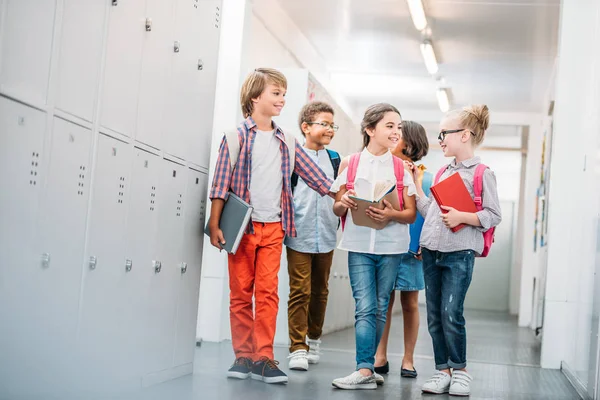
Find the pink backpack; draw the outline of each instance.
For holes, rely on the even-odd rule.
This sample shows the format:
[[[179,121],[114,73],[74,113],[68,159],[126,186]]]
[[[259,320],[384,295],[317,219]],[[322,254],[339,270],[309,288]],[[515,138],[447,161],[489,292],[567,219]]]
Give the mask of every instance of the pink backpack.
[[[403,210],[403,192],[404,186],[403,182],[404,176],[404,163],[400,158],[393,156],[394,172],[396,179],[396,185],[398,193],[400,210]],[[347,174],[346,190],[353,190],[356,177],[356,175],[361,153],[355,153],[350,156]],[[342,231],[345,226],[346,215],[341,217],[342,225]]]
[[[474,176],[473,186],[474,194],[474,203],[479,211],[483,210],[482,202],[483,186],[483,177],[485,170],[489,168],[483,164],[479,164],[476,168]],[[482,253],[479,257],[487,257],[494,241],[495,227],[493,227],[483,233],[484,245]],[[438,183],[441,177],[448,167],[449,166],[443,166],[438,172],[434,181],[434,185]]]

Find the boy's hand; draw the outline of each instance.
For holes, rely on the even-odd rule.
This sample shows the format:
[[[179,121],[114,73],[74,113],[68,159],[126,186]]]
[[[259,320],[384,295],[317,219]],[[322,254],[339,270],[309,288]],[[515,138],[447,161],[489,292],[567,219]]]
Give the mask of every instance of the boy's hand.
[[[210,240],[212,245],[217,248],[221,251],[223,248],[222,246],[226,244],[222,230],[217,226],[215,227],[210,227]]]
[[[391,204],[385,198],[383,201],[384,209],[380,209],[372,207],[370,207],[366,210],[366,214],[372,219],[377,222],[381,222],[388,223],[392,218],[392,216],[395,211]]]
[[[446,227],[451,229],[463,223],[464,223],[463,218],[463,213],[451,207],[442,206],[440,207],[442,210],[449,211],[446,213],[441,215],[443,221]]]
[[[339,202],[343,205],[342,206],[348,209],[357,209],[358,207],[356,202],[349,197],[350,196],[356,196],[356,192],[354,190],[350,190],[345,193],[344,194]]]

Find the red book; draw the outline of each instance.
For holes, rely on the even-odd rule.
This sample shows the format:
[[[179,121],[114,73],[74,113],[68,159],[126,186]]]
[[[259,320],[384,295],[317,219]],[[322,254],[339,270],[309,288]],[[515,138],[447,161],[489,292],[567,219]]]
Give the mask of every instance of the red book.
[[[454,174],[435,185],[431,187],[431,192],[439,206],[452,207],[459,211],[473,213],[479,212],[459,173],[454,173]],[[452,228],[452,232],[457,232],[466,226],[462,224]],[[442,210],[443,214],[448,211]]]

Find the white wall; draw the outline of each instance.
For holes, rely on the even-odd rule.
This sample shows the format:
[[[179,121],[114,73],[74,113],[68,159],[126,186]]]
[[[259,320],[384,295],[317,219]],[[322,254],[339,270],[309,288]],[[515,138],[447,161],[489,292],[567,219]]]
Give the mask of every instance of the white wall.
[[[593,300],[599,293],[594,293],[594,271],[596,254],[598,211],[597,199],[599,195],[598,152],[600,93],[600,53],[597,46],[588,46],[599,41],[600,3],[588,1],[583,2],[566,0],[562,3],[558,71],[556,85],[555,130],[551,166],[548,263],[542,356],[542,366],[552,368],[562,367],[592,394],[594,383],[588,377],[597,375],[595,355],[590,355],[590,349],[596,348],[597,337],[591,333],[597,330],[597,326],[592,326]]]

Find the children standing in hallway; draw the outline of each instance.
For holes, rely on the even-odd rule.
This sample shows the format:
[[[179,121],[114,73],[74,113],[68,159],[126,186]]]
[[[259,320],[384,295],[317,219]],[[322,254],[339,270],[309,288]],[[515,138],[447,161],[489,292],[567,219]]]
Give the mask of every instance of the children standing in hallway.
[[[443,206],[443,215],[436,202],[426,196],[421,186],[416,185],[420,197],[417,203],[418,209],[425,219],[421,240],[426,291],[428,327],[433,343],[436,368],[438,372],[422,386],[423,392],[438,394],[447,393],[459,396],[469,396],[472,378],[466,371],[467,362],[466,353],[467,346],[465,324],[463,313],[464,300],[472,278],[475,257],[483,252],[484,246],[483,233],[502,222],[495,175],[491,170],[486,169],[483,176],[482,212],[467,213]],[[474,178],[476,169],[482,160],[474,155],[475,149],[482,142],[489,123],[489,112],[487,106],[477,105],[449,112],[440,124],[439,142],[446,157],[454,157],[441,176],[441,181],[458,172],[472,197],[474,195]],[[455,233],[450,229],[465,223],[464,228]]]
[[[419,328],[419,291],[425,289],[422,261],[419,242],[424,219],[421,215],[417,213],[416,222],[410,225],[410,245],[409,252],[401,255],[397,271],[397,276],[394,290],[400,291],[400,299],[401,303],[404,329],[404,354],[401,367],[401,377],[416,378],[418,373],[414,367],[414,352],[417,340]],[[412,166],[428,154],[429,144],[424,127],[413,121],[403,121],[401,139],[392,153]],[[392,292],[388,308],[385,328],[375,356],[375,372],[385,374],[389,372],[389,364],[387,358],[387,348],[391,324],[395,292]],[[426,171],[421,167],[417,167],[418,173],[415,180],[423,189],[427,196],[433,179],[432,174]]]
[[[296,236],[290,178],[293,171],[297,173],[309,187],[323,196],[328,194],[332,182],[313,160],[294,139],[290,140],[273,121],[272,117],[279,115],[285,103],[287,80],[277,70],[260,68],[250,73],[242,86],[241,95],[242,112],[246,118],[237,128],[240,152],[237,160],[231,160],[226,135],[222,140],[219,151],[214,179],[210,193],[212,204],[209,226],[212,245],[220,249],[224,241],[223,234],[219,227],[219,222],[224,205],[231,191],[254,207],[250,222],[235,255],[229,254],[228,259],[230,294],[230,314],[232,341],[236,359],[228,373],[228,377],[242,379],[250,377],[269,383],[287,383],[288,378],[277,366],[278,362],[274,360],[273,346],[278,308],[278,275],[284,235]]]
[[[343,389],[375,389],[384,382],[381,376],[374,373],[375,353],[384,328],[389,298],[394,286],[401,255],[409,249],[409,233],[408,224],[414,222],[416,216],[415,187],[410,173],[404,173],[403,161],[393,156],[390,150],[396,147],[401,137],[402,121],[399,111],[391,105],[382,103],[371,106],[366,110],[361,126],[364,143],[364,151],[344,159],[340,167],[340,175],[333,184],[332,191],[337,193],[334,211],[339,217],[345,216],[345,226],[339,249],[348,251],[348,266],[353,295],[355,300],[356,370],[348,376],[333,380],[333,386]],[[373,220],[385,226],[381,229],[355,225],[350,210],[357,208],[357,204],[349,197],[366,188],[359,188],[358,183],[371,183],[372,187],[368,189],[372,194],[378,180],[397,182],[399,203],[404,205],[399,209],[394,209],[391,203],[384,199],[385,209],[368,208],[366,213]],[[363,197],[369,194],[361,193]]]
[[[286,237],[285,242],[287,254],[290,292],[288,306],[288,319],[290,344],[289,369],[307,371],[310,364],[318,364],[320,357],[319,347],[328,298],[328,283],[337,236],[339,219],[332,211],[334,201],[329,197],[321,197],[296,175],[292,175],[292,186],[294,197],[295,219],[297,233],[297,237]],[[306,140],[304,150],[321,168],[331,178],[335,180],[341,159],[338,153],[325,148],[332,140],[338,127],[334,122],[334,110],[329,104],[322,102],[313,102],[304,106],[299,115],[299,127]]]

